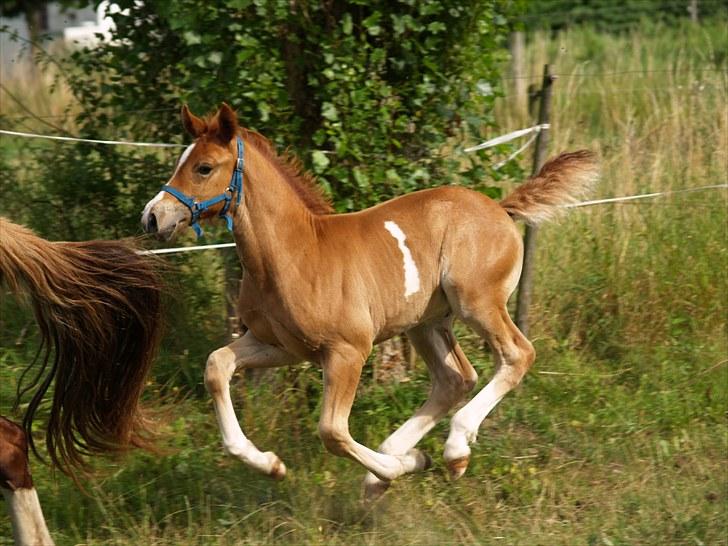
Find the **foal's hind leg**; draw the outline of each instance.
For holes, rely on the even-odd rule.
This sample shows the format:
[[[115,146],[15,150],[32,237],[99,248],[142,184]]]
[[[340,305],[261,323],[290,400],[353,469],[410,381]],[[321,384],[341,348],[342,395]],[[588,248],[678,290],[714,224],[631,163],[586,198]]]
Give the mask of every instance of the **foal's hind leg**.
[[[475,441],[480,424],[501,399],[519,383],[534,361],[535,352],[531,344],[510,319],[504,302],[490,302],[469,308],[462,318],[490,343],[495,360],[496,371],[492,380],[466,405],[457,412],[452,419],[450,432],[445,447],[444,457],[447,462],[451,475],[455,478],[460,477],[467,468],[470,452],[468,444]]]
[[[218,422],[223,438],[223,444],[226,451],[260,472],[280,480],[285,476],[286,468],[280,459],[272,452],[260,452],[252,442],[246,438],[236,417],[229,391],[230,379],[237,368],[264,368],[296,364],[299,359],[277,348],[260,343],[249,330],[244,336],[230,344],[215,351],[208,358],[205,373],[205,384],[213,399]]]
[[[408,420],[381,444],[377,451],[393,455],[402,455],[415,446],[447,413],[456,404],[473,388],[477,380],[477,374],[459,346],[451,331],[452,319],[448,318],[443,323],[422,325],[408,332],[407,335],[419,354],[427,364],[432,383],[430,394],[421,408]],[[371,499],[378,497],[388,488],[390,482],[378,479],[373,473],[368,473],[364,480],[364,493],[366,498]]]

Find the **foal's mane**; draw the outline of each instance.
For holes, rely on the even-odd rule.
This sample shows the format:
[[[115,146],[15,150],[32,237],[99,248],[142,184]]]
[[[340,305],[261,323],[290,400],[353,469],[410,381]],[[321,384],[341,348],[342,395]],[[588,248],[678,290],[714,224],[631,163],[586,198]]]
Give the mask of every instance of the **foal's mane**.
[[[250,129],[240,128],[243,138],[249,142],[271,162],[289,185],[312,213],[319,215],[333,214],[334,209],[313,176],[305,170],[300,160],[291,153],[287,151],[279,155],[269,140],[260,134]]]

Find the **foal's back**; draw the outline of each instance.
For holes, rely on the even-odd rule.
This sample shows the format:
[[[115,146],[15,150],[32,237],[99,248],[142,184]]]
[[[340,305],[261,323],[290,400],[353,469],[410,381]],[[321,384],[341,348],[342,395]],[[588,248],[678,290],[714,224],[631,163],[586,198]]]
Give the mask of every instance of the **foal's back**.
[[[334,298],[340,297],[344,314],[370,331],[377,342],[419,324],[448,314],[459,299],[471,292],[489,291],[495,294],[510,294],[512,280],[518,277],[522,252],[521,239],[516,225],[500,205],[482,194],[461,187],[449,186],[410,193],[357,213],[320,217],[321,249],[332,283],[340,283],[341,290],[332,285],[331,292]]]

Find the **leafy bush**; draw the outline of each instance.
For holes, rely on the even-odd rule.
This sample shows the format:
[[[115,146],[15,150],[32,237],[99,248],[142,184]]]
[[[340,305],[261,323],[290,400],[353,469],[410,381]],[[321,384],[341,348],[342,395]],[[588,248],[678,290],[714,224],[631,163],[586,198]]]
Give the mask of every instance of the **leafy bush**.
[[[353,210],[420,187],[459,181],[482,185],[486,173],[476,155],[442,154],[445,144],[457,144],[469,132],[477,134],[491,123],[498,61],[505,56],[501,48],[507,29],[501,3],[494,0],[401,2],[305,2],[231,0],[214,5],[194,1],[137,3],[129,0],[118,3],[125,11],[115,14],[115,42],[96,49],[79,51],[72,56],[70,85],[85,109],[78,120],[83,135],[123,137],[161,141],[184,138],[176,117],[180,102],[188,102],[194,111],[209,111],[225,100],[237,109],[242,122],[295,151],[318,176],[340,210]],[[159,154],[133,153],[134,161],[119,161],[114,152],[96,159],[104,173],[93,172],[96,180],[113,180],[118,194],[130,194],[138,204],[142,202],[133,187],[142,181],[149,195],[159,180]],[[77,167],[77,158],[62,152],[59,161]]]

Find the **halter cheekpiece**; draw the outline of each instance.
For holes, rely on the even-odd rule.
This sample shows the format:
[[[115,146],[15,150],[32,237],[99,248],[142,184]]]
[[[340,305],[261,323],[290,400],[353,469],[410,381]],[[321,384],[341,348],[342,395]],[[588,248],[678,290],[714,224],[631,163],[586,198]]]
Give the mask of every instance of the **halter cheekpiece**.
[[[222,193],[205,201],[199,202],[192,197],[185,194],[177,189],[167,185],[162,186],[161,190],[168,193],[176,198],[190,210],[191,216],[190,225],[194,230],[198,238],[204,234],[199,222],[201,214],[218,203],[224,200],[224,204],[218,216],[224,218],[226,222],[228,231],[232,231],[233,227],[233,217],[228,214],[233,196],[236,195],[236,207],[240,203],[243,192],[244,148],[244,143],[241,137],[237,136],[237,158],[236,163],[230,183],[227,189]]]

